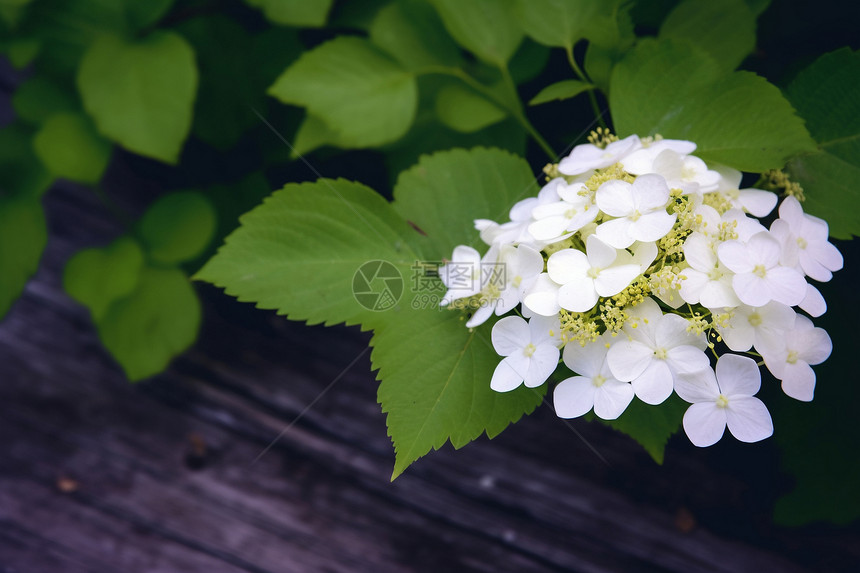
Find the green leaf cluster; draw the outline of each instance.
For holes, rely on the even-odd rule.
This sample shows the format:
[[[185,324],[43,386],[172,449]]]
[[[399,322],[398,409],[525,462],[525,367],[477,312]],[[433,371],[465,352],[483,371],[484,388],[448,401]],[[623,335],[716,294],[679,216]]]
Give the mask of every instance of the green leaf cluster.
[[[179,265],[197,258],[212,240],[216,227],[216,215],[211,203],[198,192],[177,192],[165,196],[152,205],[139,222],[134,233],[120,237],[106,247],[86,249],[75,254],[67,263],[64,275],[64,288],[71,297],[88,308],[104,345],[132,381],[140,380],[161,372],[175,356],[189,348],[196,338],[201,319],[201,305],[186,275]]]

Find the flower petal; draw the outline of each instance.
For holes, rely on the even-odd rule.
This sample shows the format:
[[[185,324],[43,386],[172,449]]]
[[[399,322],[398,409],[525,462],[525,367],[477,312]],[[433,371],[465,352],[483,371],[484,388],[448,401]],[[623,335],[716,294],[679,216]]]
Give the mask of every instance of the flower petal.
[[[685,413],[683,420],[683,425],[685,432],[692,443],[698,447],[709,447],[721,439],[726,427],[726,413],[724,408],[718,408],[714,402],[706,403],[691,404]]]
[[[605,243],[616,249],[623,249],[633,244],[634,238],[630,235],[629,230],[631,226],[631,221],[627,218],[619,218],[606,221],[597,226],[596,232],[596,236]]]
[[[643,215],[635,221],[631,223],[626,232],[636,240],[645,242],[656,241],[666,236],[673,227],[676,219],[675,214],[671,215],[664,211],[654,211]]]
[[[603,385],[598,388],[593,398],[595,415],[602,419],[607,420],[617,419],[629,405],[635,395],[632,387],[630,383],[613,380],[607,380]]]
[[[675,392],[684,400],[691,403],[709,402],[713,402],[720,394],[714,371],[709,366],[700,370],[678,375],[675,380]]]
[[[555,410],[558,417],[567,419],[581,416],[591,410],[594,404],[595,394],[597,389],[590,378],[579,376],[575,376],[561,381],[556,387],[553,393],[553,401]]]
[[[593,281],[595,291],[601,296],[607,297],[616,295],[629,286],[634,279],[641,274],[639,264],[623,264],[625,265],[612,266],[603,269]]]
[[[544,383],[555,370],[558,365],[560,352],[558,348],[551,343],[545,343],[538,346],[531,357],[529,365],[524,381],[525,386],[531,388],[537,387]]]
[[[597,302],[599,294],[595,291],[594,280],[586,277],[569,281],[559,288],[557,299],[558,303],[564,309],[574,312],[584,312],[593,308]]]
[[[585,254],[575,249],[563,249],[552,254],[547,261],[547,273],[552,280],[560,285],[562,285],[574,280],[585,278],[591,267],[589,260]]]
[[[609,215],[615,217],[624,217],[632,213],[634,208],[632,184],[618,180],[611,180],[604,183],[597,189],[595,199],[600,210]]]
[[[653,359],[653,349],[637,341],[627,340],[619,340],[613,344],[607,353],[607,363],[612,374],[616,379],[629,382],[636,378],[646,369]]]
[[[734,273],[747,273],[752,272],[754,265],[751,259],[746,246],[739,241],[733,240],[729,240],[718,245],[717,252],[719,260]]]
[[[530,342],[530,334],[529,327],[525,320],[517,316],[509,316],[501,319],[494,324],[491,333],[491,339],[493,347],[498,354],[502,356],[509,356],[515,352],[520,351]]]
[[[739,201],[744,210],[757,217],[761,218],[768,216],[776,205],[778,199],[777,195],[773,192],[755,189],[741,189],[739,193]]]
[[[800,303],[806,297],[806,281],[801,274],[791,268],[778,266],[767,271],[767,280],[772,299],[790,306],[794,306]]]
[[[771,417],[766,407],[762,401],[756,398],[750,397],[731,400],[725,410],[726,422],[729,430],[734,437],[740,441],[750,443],[763,440],[773,434],[773,425]]]
[[[652,360],[646,369],[637,377],[631,383],[634,391],[637,397],[644,402],[651,405],[656,405],[662,403],[672,394],[674,387],[674,378],[666,362],[662,360]]]
[[[820,317],[827,311],[827,305],[825,300],[818,289],[811,284],[807,284],[805,298],[797,305],[803,310],[813,317]]]
[[[526,370],[522,363],[518,364],[507,357],[499,363],[494,372],[490,384],[491,389],[498,392],[508,392],[514,390],[522,384]]]
[[[800,401],[809,402],[813,400],[816,381],[816,376],[813,369],[808,364],[799,361],[793,364],[786,363],[781,372],[782,388],[785,394]]]
[[[738,396],[753,396],[759,391],[761,384],[761,376],[759,368],[754,360],[750,358],[733,354],[724,354],[719,358],[715,369],[717,381],[722,394],[732,399]]]
[[[523,305],[529,310],[537,315],[548,316],[553,316],[557,314],[561,308],[558,303],[558,293],[560,286],[549,278],[548,273],[541,273],[536,279],[533,285],[526,293],[523,299]]]
[[[577,374],[591,378],[600,374],[604,366],[608,350],[606,347],[607,337],[601,336],[595,341],[586,343],[584,346],[575,341],[572,341],[565,345],[563,353],[563,360],[566,366]]]

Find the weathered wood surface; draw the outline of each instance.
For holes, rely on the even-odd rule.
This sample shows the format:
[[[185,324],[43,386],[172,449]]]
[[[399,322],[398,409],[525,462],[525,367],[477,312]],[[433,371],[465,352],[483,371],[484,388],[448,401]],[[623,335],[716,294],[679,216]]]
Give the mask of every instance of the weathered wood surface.
[[[730,443],[698,451],[680,438],[671,440],[665,466],[657,467],[631,440],[600,425],[579,421],[565,425],[546,407],[491,442],[483,439],[456,453],[449,446],[421,460],[393,484],[389,482],[393,453],[378,405],[366,347],[367,336],[353,329],[306,327],[235,302],[213,289],[199,285],[207,308],[199,343],[159,378],[130,386],[99,344],[87,314],[61,292],[61,268],[75,250],[108,241],[119,232],[89,191],[60,186],[46,196],[51,237],[41,270],[0,328],[0,565],[3,572],[191,572],[608,571],[847,571],[860,561],[857,528],[814,527],[791,530],[769,524],[770,503],[790,486],[779,470],[774,446],[744,449]]]

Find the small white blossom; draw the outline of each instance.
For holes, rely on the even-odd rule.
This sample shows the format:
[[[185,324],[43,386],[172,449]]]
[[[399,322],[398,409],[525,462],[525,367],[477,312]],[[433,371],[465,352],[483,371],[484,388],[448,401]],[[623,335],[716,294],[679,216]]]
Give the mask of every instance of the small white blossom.
[[[563,362],[578,375],[565,379],[556,386],[553,397],[556,414],[562,418],[575,418],[583,415],[593,408],[596,415],[602,419],[609,420],[618,418],[632,401],[634,393],[631,383],[618,381],[612,374],[606,362],[606,356],[611,337],[605,334],[582,346],[576,343],[570,343],[565,346],[563,354]]]
[[[553,242],[567,237],[595,219],[599,212],[598,207],[593,204],[590,192],[582,183],[568,184],[562,182],[557,185],[556,190],[560,200],[537,205],[532,212],[533,221],[528,227],[528,231],[536,240]]]
[[[493,346],[498,354],[505,357],[495,369],[490,385],[493,390],[500,392],[512,391],[522,384],[531,388],[539,386],[545,382],[557,367],[560,355],[558,337],[552,334],[559,332],[558,319],[547,318],[538,316],[531,318],[528,322],[519,316],[511,316],[500,319],[493,327],[491,338]]]
[[[783,391],[789,396],[801,401],[812,401],[817,378],[811,366],[819,364],[828,358],[832,350],[832,343],[829,336],[825,330],[814,326],[810,320],[802,315],[797,315],[793,329],[776,335],[765,333],[761,341],[757,343],[756,348],[762,355],[766,365],[773,375],[782,382]]]
[[[624,139],[610,143],[604,149],[592,144],[582,144],[575,147],[568,156],[561,160],[558,167],[559,171],[566,175],[579,175],[595,169],[605,168],[617,162],[623,157],[641,146],[639,136],[633,135]]]
[[[673,227],[676,217],[667,213],[666,208],[670,194],[666,181],[659,175],[648,174],[637,177],[633,184],[618,180],[609,181],[601,185],[596,192],[596,202],[601,211],[615,218],[598,225],[596,233],[604,242],[618,249],[629,247],[634,241],[653,242],[665,236]]]
[[[451,261],[440,267],[438,271],[440,279],[448,289],[440,304],[444,306],[457,299],[470,297],[479,293],[482,289],[481,270],[481,255],[475,248],[459,244],[453,251]]]
[[[720,261],[735,274],[732,280],[732,286],[739,299],[745,304],[756,307],[765,305],[773,299],[793,307],[802,301],[806,293],[806,283],[803,277],[793,268],[782,266],[780,260],[782,250],[779,241],[766,232],[761,232],[752,236],[747,243],[735,240],[727,241],[719,245],[717,250]]]
[[[740,302],[735,293],[732,286],[733,273],[719,261],[713,245],[713,241],[703,234],[695,232],[687,237],[683,246],[683,250],[686,262],[691,266],[681,272],[685,279],[681,284],[680,295],[685,302],[693,304],[700,303],[707,308],[732,307],[737,306]]]
[[[773,432],[772,419],[764,403],[754,396],[760,388],[760,372],[754,360],[733,354],[725,354],[718,359],[715,372],[709,368],[680,376],[675,385],[676,391],[681,398],[692,404],[687,410],[683,419],[684,430],[693,444],[699,447],[706,447],[718,442],[727,427],[734,437],[743,442],[756,442],[771,436]]]
[[[832,278],[832,272],[843,268],[843,257],[836,247],[828,241],[829,230],[826,221],[804,213],[796,198],[789,196],[784,199],[779,209],[780,218],[772,224],[771,231],[783,244],[788,265],[797,264],[807,276],[817,281],[826,282]]]
[[[630,311],[635,316],[624,325],[624,333],[628,337],[614,343],[608,352],[607,359],[610,370],[618,380],[631,382],[636,395],[644,402],[654,405],[662,403],[671,395],[675,379],[679,374],[692,372],[709,367],[709,361],[704,352],[707,343],[704,337],[688,331],[689,322],[675,314],[664,314],[653,299],[648,298]]]
[[[766,335],[780,337],[787,331],[794,327],[796,314],[791,307],[775,301],[772,301],[761,307],[751,307],[743,304],[732,310],[732,315],[724,325],[716,325],[723,340],[730,349],[737,352],[746,352],[763,340]]]
[[[573,249],[566,249],[552,253],[547,262],[547,271],[550,279],[561,286],[558,292],[558,303],[561,307],[574,312],[583,312],[593,308],[599,297],[614,296],[628,286],[640,273],[640,265],[627,250],[618,250],[606,244],[596,234],[587,238],[586,253]]]

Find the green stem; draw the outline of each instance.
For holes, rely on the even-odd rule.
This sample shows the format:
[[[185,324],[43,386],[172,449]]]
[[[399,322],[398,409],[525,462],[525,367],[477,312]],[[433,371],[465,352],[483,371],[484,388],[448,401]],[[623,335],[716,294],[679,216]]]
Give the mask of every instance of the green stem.
[[[591,82],[577,63],[574,56],[572,46],[566,46],[565,50],[569,64],[578,78],[582,81],[590,84]],[[593,89],[587,90],[592,109],[595,115],[595,119],[602,128],[607,129],[608,127],[603,118],[603,114],[600,110],[596,96]]]
[[[429,66],[417,71],[418,75],[429,74],[438,74],[457,78],[511,114],[547,154],[552,162],[557,159],[557,155],[552,148],[528,120],[523,112],[513,79],[506,67],[500,67],[507,92],[507,97],[502,98],[489,88],[476,80],[462,69],[458,67],[436,66]]]

